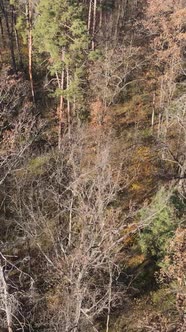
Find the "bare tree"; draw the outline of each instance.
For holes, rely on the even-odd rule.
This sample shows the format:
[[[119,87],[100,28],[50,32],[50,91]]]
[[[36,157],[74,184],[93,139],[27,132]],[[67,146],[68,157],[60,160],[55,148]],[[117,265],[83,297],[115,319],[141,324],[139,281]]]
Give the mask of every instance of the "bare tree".
[[[126,91],[128,86],[135,82],[135,73],[141,68],[145,61],[137,59],[137,55],[139,51],[139,47],[134,47],[131,41],[131,45],[128,47],[122,46],[115,49],[109,49],[109,47],[106,47],[103,54],[97,62],[95,67],[90,70],[90,74],[89,78],[92,83],[93,81],[93,94],[100,100],[108,106],[117,102]]]
[[[120,273],[119,261],[117,257],[125,237],[122,232],[124,221],[120,214],[120,209],[114,208],[114,204],[119,186],[119,174],[112,171],[109,159],[110,142],[103,135],[97,135],[96,148],[91,164],[87,163],[87,153],[90,148],[87,134],[85,128],[69,138],[64,136],[62,149],[57,153],[49,155],[37,180],[33,183],[31,176],[23,181],[16,177],[15,179],[19,194],[12,195],[12,205],[16,214],[16,224],[45,259],[47,266],[47,273],[44,277],[54,283],[54,288],[48,305],[47,314],[53,317],[50,321],[50,330],[77,331],[82,330],[98,331],[96,324],[96,319],[102,316],[105,320],[105,331],[109,331],[111,308],[119,306],[124,299],[125,290],[122,285],[117,283]],[[60,305],[56,311],[55,301]],[[47,173],[47,182],[45,175]]]
[[[2,326],[6,327],[8,332],[13,332],[15,327],[19,327],[19,329],[23,331],[26,324],[25,317],[21,314],[20,310],[21,302],[21,297],[24,298],[21,289],[25,280],[29,281],[30,289],[28,289],[27,297],[30,297],[34,285],[34,281],[32,277],[19,268],[16,264],[11,262],[11,259],[16,257],[6,255],[0,252],[0,260],[1,258],[0,271],[0,321]],[[16,274],[18,277],[18,283],[16,280]],[[24,265],[24,258],[21,263]],[[12,278],[11,273],[13,276]]]

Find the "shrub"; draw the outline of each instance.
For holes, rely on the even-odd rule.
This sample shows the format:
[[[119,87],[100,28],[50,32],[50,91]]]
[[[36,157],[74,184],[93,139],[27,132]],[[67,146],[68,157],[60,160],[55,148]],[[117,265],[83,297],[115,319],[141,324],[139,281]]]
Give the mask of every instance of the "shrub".
[[[170,201],[171,194],[170,196],[165,189],[161,189],[156,195],[149,207],[142,209],[140,213],[143,224],[143,230],[140,235],[139,242],[142,252],[147,256],[155,257],[159,261],[165,256],[170,240],[173,236],[178,224],[178,221],[175,216],[174,208]]]

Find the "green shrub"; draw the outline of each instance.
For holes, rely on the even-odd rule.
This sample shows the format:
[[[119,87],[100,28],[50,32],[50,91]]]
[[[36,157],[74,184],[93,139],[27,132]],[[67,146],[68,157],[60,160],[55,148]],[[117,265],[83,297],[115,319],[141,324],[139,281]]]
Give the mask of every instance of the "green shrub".
[[[156,291],[151,293],[151,297],[153,306],[158,308],[156,309],[158,309],[163,312],[164,311],[169,311],[175,308],[176,303],[175,302],[175,297],[173,293],[172,292],[171,293],[169,288],[161,288]]]
[[[141,250],[146,256],[155,257],[159,261],[165,256],[169,242],[173,236],[178,224],[178,221],[175,216],[175,212],[170,200],[171,195],[165,190],[161,189],[157,194],[152,202],[149,207],[143,209],[140,213],[142,222],[144,223],[144,227],[139,239],[139,243]]]

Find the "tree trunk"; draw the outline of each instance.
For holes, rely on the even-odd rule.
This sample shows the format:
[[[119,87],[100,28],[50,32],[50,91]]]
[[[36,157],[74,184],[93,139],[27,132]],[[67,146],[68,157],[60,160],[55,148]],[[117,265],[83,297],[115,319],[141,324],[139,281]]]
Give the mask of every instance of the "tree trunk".
[[[68,96],[67,99],[67,119],[68,129],[69,139],[70,137],[70,133],[71,135],[70,130],[70,121],[71,123],[70,118],[71,118],[70,109],[70,102]],[[70,83],[69,73],[69,69],[68,66],[66,71],[67,77],[67,89],[69,89]]]
[[[0,285],[2,296],[2,300],[1,300],[3,303],[3,309],[5,312],[6,317],[7,327],[8,332],[13,332],[12,325],[12,319],[11,306],[9,296],[7,283],[6,283],[3,270],[3,266],[0,266]]]
[[[91,22],[92,10],[92,0],[89,0],[89,6],[88,21],[88,33],[90,33]]]
[[[64,69],[63,67],[61,74],[61,80],[58,84],[61,90],[60,103],[59,102],[58,115],[58,147],[59,151],[61,148],[62,139],[63,125],[63,117],[64,99],[63,95],[64,85],[64,80],[65,72],[64,74]],[[66,51],[62,50],[61,61],[64,62],[65,58],[65,52]]]
[[[35,103],[35,99],[34,86],[33,82],[32,65],[32,11],[33,9],[32,0],[28,0],[27,7],[27,11],[28,11],[27,15],[28,19],[28,49],[29,67],[29,74],[31,90],[33,102]]]
[[[94,39],[95,39],[96,23],[96,19],[97,5],[97,0],[94,0],[93,16],[93,20],[92,35],[93,38],[92,43],[92,50],[96,49],[95,48],[95,43]]]
[[[108,293],[109,291],[108,297],[109,295],[108,304],[107,315],[106,328],[106,332],[109,332],[110,315],[111,309],[112,292],[112,281],[113,283],[112,276],[113,278],[112,273],[112,268],[110,262],[109,264],[109,276],[110,276],[109,280],[110,278],[109,282],[109,286]]]
[[[103,11],[102,4],[103,0],[100,0],[100,10],[99,23],[99,28],[101,29],[102,28],[103,16]]]
[[[5,39],[3,26],[2,19],[1,17],[0,20],[0,28],[1,34],[2,44],[2,48],[6,48],[6,43]]]

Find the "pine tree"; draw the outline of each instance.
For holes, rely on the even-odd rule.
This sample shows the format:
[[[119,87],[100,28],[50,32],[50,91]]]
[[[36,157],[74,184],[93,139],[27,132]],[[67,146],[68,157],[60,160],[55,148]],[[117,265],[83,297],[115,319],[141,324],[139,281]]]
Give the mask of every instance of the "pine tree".
[[[60,101],[58,109],[59,128],[58,141],[59,149],[61,145],[62,130],[65,114],[64,110],[67,106],[67,122],[70,123],[71,106],[74,105],[74,109],[80,107],[82,97],[81,82],[82,77],[83,65],[87,55],[88,39],[87,28],[82,16],[82,7],[77,5],[75,1],[65,0],[55,0],[51,2],[50,0],[41,0],[37,8],[37,16],[34,31],[34,44],[40,53],[41,53],[48,58],[48,63],[51,75],[55,75],[57,84],[56,95],[60,97]]]

